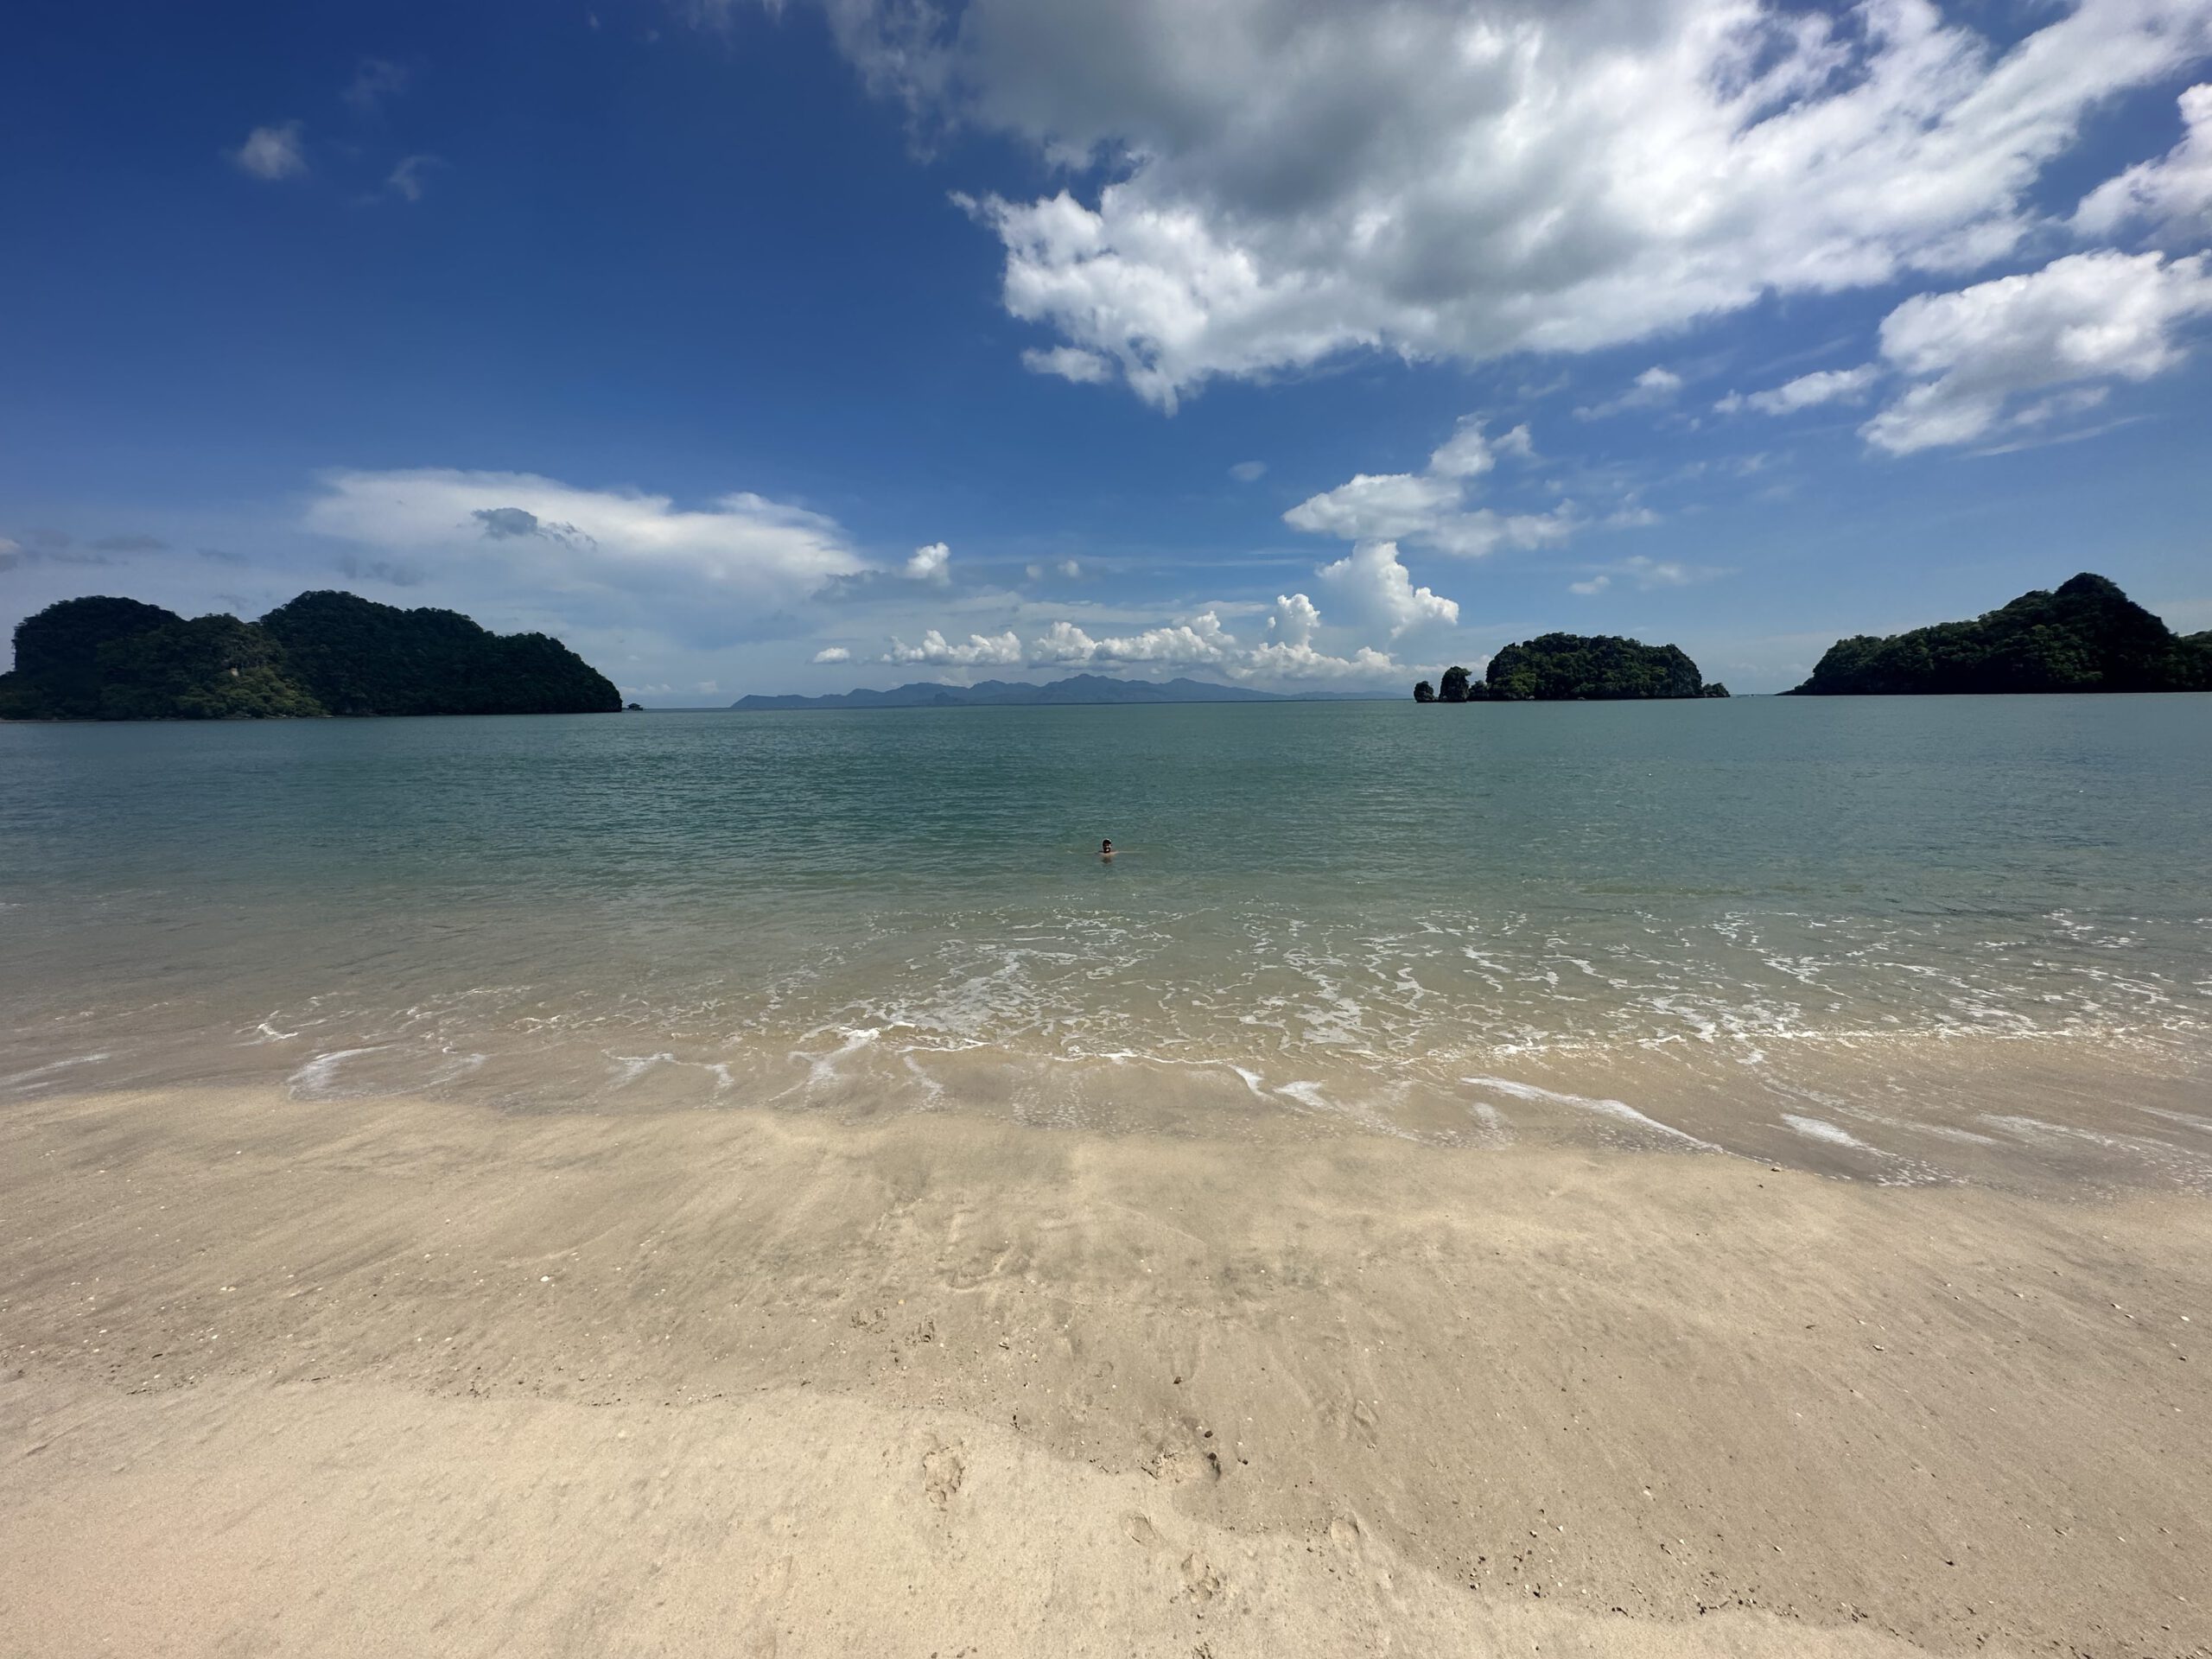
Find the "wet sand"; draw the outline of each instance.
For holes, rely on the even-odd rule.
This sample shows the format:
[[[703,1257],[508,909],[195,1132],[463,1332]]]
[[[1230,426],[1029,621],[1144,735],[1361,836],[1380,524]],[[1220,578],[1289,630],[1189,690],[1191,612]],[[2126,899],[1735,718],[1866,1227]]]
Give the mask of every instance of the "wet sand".
[[[855,1122],[756,1110],[513,1114],[456,1103],[174,1090],[18,1102],[0,1116],[0,1651],[10,1654],[1324,1655],[1385,1653],[2190,1655],[2212,1650],[2212,1388],[2200,1338],[2212,1315],[2212,1206],[2173,1191],[2069,1198],[1956,1185],[1885,1188],[1700,1152],[1418,1146],[1382,1136],[1113,1136],[936,1113]]]

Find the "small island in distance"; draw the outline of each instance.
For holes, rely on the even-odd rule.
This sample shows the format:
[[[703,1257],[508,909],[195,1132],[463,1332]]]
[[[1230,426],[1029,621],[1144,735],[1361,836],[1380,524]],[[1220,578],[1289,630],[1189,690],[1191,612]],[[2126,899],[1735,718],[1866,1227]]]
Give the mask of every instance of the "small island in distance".
[[[622,708],[617,687],[558,641],[543,633],[494,634],[460,613],[433,608],[400,609],[340,591],[306,593],[251,623],[222,613],[188,620],[162,607],[124,598],[94,596],[60,601],[25,620],[15,629],[15,670],[0,677],[0,718],[23,720],[168,720],[610,712]]]
[[[2082,572],[2053,591],[2034,590],[1974,620],[1935,625],[1889,637],[1854,636],[1831,645],[1806,681],[1783,696],[2212,691],[2212,631],[2177,637],[2161,619],[2131,601],[2115,583],[2101,575]]]
[[[1695,663],[1675,645],[1655,646],[1618,636],[1585,636],[1556,632],[1503,647],[1489,663],[1484,680],[1475,683],[1465,668],[1456,664],[1445,671],[1439,687],[1423,680],[1414,688],[1416,702],[1448,702],[1726,698],[1730,695],[1724,684],[1705,682]]]

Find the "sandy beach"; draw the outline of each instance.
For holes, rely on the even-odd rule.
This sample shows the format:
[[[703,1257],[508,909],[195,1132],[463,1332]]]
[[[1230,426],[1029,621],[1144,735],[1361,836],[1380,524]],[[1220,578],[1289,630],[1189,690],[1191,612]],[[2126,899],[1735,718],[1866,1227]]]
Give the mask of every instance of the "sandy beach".
[[[524,1115],[426,1100],[296,1101],[279,1092],[168,1091],[19,1103],[0,1127],[0,1650],[11,1654],[2202,1654],[2212,1642],[2212,1444],[2202,1331],[2212,1313],[2212,1211],[2187,1195],[2060,1202],[1961,1187],[1886,1190],[1713,1154],[1431,1148],[1366,1135],[1274,1144],[1039,1129],[945,1114],[868,1122],[753,1111]]]

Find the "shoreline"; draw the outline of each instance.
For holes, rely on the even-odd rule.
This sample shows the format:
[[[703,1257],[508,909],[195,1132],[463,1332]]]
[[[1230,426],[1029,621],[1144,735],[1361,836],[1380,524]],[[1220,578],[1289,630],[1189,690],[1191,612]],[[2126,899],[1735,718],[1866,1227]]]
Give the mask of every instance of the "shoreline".
[[[1881,1187],[1711,1156],[1531,1146],[1462,1149],[1373,1137],[1109,1135],[937,1111],[857,1121],[746,1109],[537,1116],[406,1097],[296,1100],[276,1090],[168,1090],[16,1101],[0,1118],[0,1646],[39,1651],[881,1653],[1480,1651],[1533,1643],[1595,1653],[2203,1652],[2212,1624],[2189,1561],[2212,1557],[2202,1311],[2212,1308],[2212,1209],[2186,1193],[2035,1197],[1969,1186]]]

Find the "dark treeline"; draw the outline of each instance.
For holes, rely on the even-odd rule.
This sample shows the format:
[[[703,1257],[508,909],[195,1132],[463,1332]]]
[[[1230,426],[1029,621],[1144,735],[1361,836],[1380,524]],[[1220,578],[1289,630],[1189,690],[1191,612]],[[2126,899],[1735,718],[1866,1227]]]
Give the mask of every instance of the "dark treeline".
[[[303,594],[252,623],[221,613],[191,619],[130,599],[99,596],[61,601],[19,623],[15,634],[16,667],[0,678],[0,717],[20,719],[207,719],[425,715],[607,712],[622,707],[616,687],[557,640],[541,633],[495,635],[459,613],[429,608],[403,610],[339,591]]]
[[[1839,641],[1825,653],[1807,681],[1785,696],[2212,690],[2212,632],[2176,637],[2162,620],[2129,600],[2116,584],[2100,575],[2083,572],[2053,591],[2034,590],[1974,620],[1940,624],[1889,637],[1858,636]]]

